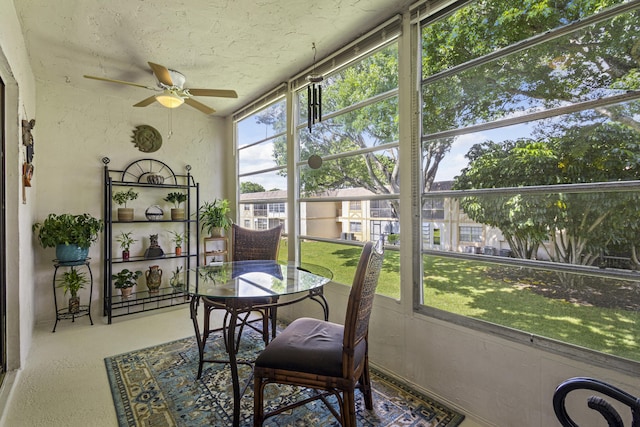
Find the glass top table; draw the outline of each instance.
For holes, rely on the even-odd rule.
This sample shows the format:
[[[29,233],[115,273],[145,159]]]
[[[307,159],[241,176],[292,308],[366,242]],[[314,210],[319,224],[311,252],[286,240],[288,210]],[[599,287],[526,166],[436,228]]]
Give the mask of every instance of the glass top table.
[[[296,303],[305,299],[311,299],[320,304],[323,310],[325,320],[328,320],[329,312],[328,304],[323,294],[323,288],[334,276],[329,269],[308,263],[298,264],[291,262],[284,264],[268,260],[220,262],[190,269],[187,291],[191,298],[190,311],[199,352],[198,380],[201,376],[204,363],[228,363],[230,367],[233,387],[233,426],[240,426],[240,400],[250,381],[241,390],[238,375],[238,363],[252,366],[251,362],[237,360],[237,352],[246,316],[253,311],[260,309],[271,309]],[[205,344],[210,332],[221,330],[229,360],[217,360],[205,359]],[[204,325],[201,331],[198,319],[198,308],[203,299],[209,307],[226,310],[222,328],[209,330],[208,312],[204,309]],[[265,344],[269,338],[266,333]],[[283,301],[282,296],[288,296]]]
[[[237,299],[245,299],[291,295],[323,287],[326,283],[332,279],[332,272],[324,267],[311,264],[305,264],[297,265],[293,263],[281,264],[275,261],[251,260],[220,263],[216,263],[191,269],[188,290],[190,295],[220,299],[232,298]]]

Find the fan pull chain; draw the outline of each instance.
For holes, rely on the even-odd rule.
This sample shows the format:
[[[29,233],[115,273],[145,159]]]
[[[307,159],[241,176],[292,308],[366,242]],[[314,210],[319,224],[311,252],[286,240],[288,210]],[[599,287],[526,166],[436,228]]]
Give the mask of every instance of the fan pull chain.
[[[172,126],[172,109],[168,109],[169,118],[168,119],[168,130],[167,139],[171,139],[172,133],[173,135]]]

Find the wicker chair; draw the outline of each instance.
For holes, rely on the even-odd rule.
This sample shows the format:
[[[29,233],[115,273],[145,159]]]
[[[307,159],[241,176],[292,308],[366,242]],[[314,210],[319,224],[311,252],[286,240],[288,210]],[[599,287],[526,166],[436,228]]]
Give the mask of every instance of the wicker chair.
[[[277,260],[282,229],[282,224],[267,230],[254,230],[243,228],[233,224],[231,228],[231,237],[232,261],[251,260]]]
[[[343,426],[356,426],[355,405],[355,389],[359,388],[363,392],[366,409],[372,410],[373,404],[368,363],[368,325],[383,258],[383,247],[375,245],[371,242],[367,242],[363,249],[355,275],[349,297],[344,326],[329,322],[308,318],[300,318],[294,321],[270,343],[255,361],[254,376],[254,426],[262,426],[264,419],[320,398]],[[285,384],[315,389],[316,393],[308,398],[264,414],[264,390],[266,385],[271,383]],[[339,406],[339,413],[325,398],[330,395],[336,396]]]
[[[282,229],[282,224],[267,230],[253,230],[240,227],[232,223],[231,230],[231,239],[232,261],[255,260],[277,260]],[[265,344],[269,343],[269,318],[271,321],[272,336],[275,337],[276,319],[276,312],[275,308],[270,309],[265,308],[257,310],[261,315],[262,319],[262,327],[259,331],[262,333]],[[204,339],[206,340],[211,331],[210,326],[210,314],[216,308],[207,297],[202,299],[205,313],[204,324]],[[255,298],[255,304],[267,304],[275,302],[273,298],[265,297]],[[242,327],[246,325],[257,330],[252,324],[247,322],[250,313],[247,313],[242,322]],[[242,332],[241,328],[238,335],[238,342]],[[224,321],[226,325],[227,316],[225,315]]]
[[[577,390],[592,390],[610,397],[627,406],[631,409],[632,418],[631,427],[640,427],[640,399],[616,387],[602,381],[596,379],[584,377],[577,377],[566,380],[558,386],[553,396],[553,404],[555,413],[557,418],[563,427],[579,427],[568,414],[565,405],[566,396],[572,391]],[[590,396],[587,400],[587,406],[592,409],[598,411],[606,421],[609,427],[625,427],[621,417],[614,407],[606,400],[597,396]]]

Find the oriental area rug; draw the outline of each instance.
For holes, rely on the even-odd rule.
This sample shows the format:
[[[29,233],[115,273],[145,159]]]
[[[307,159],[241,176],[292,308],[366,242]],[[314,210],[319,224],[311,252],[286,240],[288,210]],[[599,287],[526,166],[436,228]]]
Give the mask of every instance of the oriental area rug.
[[[105,362],[120,427],[147,426],[151,427],[188,426],[230,426],[232,422],[232,389],[229,365],[216,363],[205,363],[201,379],[197,380],[198,354],[195,337],[191,337],[107,358]],[[356,406],[358,426],[456,427],[462,422],[464,416],[392,379],[372,369],[374,411],[366,410],[361,394],[356,390]],[[340,426],[337,421],[321,401],[315,401],[304,406],[266,420],[264,426]],[[286,386],[269,385],[265,390],[265,404],[267,408],[276,395],[280,403],[287,403],[308,395],[309,391]],[[238,360],[252,360],[264,345],[260,335],[248,328],[243,333]],[[253,419],[253,395],[251,382],[241,400],[241,426],[251,426]],[[226,355],[220,333],[209,336],[205,353],[207,358],[224,359]],[[241,385],[251,380],[251,367],[239,365]]]

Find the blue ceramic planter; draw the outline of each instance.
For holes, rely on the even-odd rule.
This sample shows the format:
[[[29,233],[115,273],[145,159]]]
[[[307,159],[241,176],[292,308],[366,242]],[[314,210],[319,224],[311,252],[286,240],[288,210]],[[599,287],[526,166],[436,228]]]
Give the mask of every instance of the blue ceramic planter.
[[[76,245],[56,245],[56,258],[59,262],[64,264],[69,263],[83,261],[88,257],[89,248],[82,248]]]

